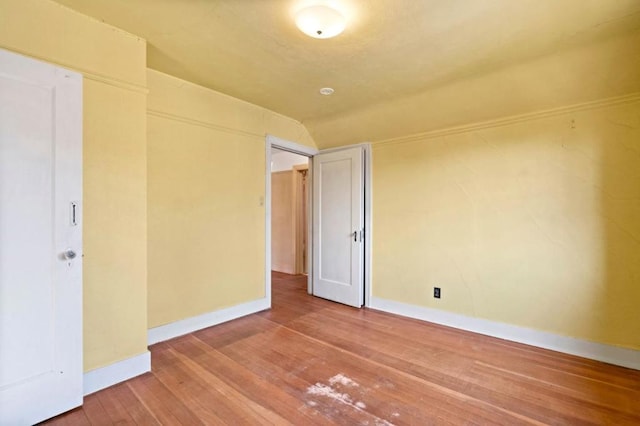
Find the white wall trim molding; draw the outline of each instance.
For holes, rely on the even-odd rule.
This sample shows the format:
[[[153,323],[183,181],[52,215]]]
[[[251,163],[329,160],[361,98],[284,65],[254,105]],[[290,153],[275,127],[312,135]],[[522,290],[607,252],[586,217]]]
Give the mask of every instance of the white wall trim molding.
[[[378,141],[373,143],[373,147],[413,142],[481,130],[491,128],[500,127],[523,122],[547,118],[577,112],[614,106],[637,102],[640,102],[640,92],[635,92],[626,95],[608,98],[539,111],[521,114],[454,127],[430,131]]]
[[[127,380],[148,372],[151,370],[151,358],[149,350],[139,355],[99,368],[84,373],[83,382],[83,393],[85,396]]]
[[[516,342],[587,358],[633,369],[640,370],[640,351],[631,349],[613,346],[527,328],[448,312],[436,309],[413,305],[381,298],[373,297],[369,306],[373,309],[443,325]]]
[[[270,300],[263,298],[214,311],[174,322],[164,325],[152,328],[148,330],[148,344],[150,345],[167,340],[222,323],[248,315],[265,310],[270,308]]]

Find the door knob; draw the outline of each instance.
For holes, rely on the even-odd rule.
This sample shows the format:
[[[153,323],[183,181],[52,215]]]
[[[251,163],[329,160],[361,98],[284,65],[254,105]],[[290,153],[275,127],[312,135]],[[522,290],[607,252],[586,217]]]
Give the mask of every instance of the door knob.
[[[76,252],[69,248],[63,252],[63,257],[64,255],[65,259],[70,260],[74,259],[77,255]]]

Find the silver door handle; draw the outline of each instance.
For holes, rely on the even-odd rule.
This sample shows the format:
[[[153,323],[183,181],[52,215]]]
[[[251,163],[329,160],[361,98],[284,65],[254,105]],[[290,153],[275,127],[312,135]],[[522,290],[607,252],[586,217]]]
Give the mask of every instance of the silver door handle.
[[[63,257],[64,255],[65,259],[70,260],[75,259],[77,255],[76,252],[69,248],[63,252]]]

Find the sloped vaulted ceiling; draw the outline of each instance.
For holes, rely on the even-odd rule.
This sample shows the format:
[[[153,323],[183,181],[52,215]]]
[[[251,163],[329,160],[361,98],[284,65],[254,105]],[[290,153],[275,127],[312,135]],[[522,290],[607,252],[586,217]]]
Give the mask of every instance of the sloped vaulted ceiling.
[[[294,118],[305,124],[320,147],[398,137],[414,133],[640,91],[640,0],[328,0],[344,10],[350,21],[344,33],[332,39],[320,40],[307,37],[295,27],[293,15],[312,0],[58,0],[58,2],[148,40],[148,67],[194,82]],[[335,88],[335,95],[323,97],[317,91],[326,85]]]

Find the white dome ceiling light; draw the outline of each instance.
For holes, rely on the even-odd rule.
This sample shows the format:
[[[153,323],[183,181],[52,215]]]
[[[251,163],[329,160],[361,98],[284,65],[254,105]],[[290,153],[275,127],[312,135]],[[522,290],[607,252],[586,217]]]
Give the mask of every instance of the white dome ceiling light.
[[[296,15],[296,24],[302,32],[314,38],[323,39],[330,38],[339,35],[346,28],[346,18],[337,10],[325,5],[315,5],[301,9]]]

